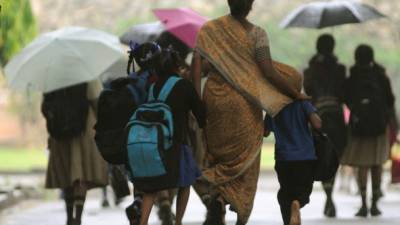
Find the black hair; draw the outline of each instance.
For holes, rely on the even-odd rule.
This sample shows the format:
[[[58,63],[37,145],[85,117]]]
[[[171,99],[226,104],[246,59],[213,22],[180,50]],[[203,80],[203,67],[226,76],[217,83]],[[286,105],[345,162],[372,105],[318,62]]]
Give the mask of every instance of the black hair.
[[[355,60],[357,65],[368,65],[374,62],[374,52],[371,46],[365,44],[361,44],[356,48],[355,55]]]
[[[129,59],[127,67],[127,73],[130,74],[131,66],[134,68],[133,63],[134,59],[136,63],[137,63],[141,70],[147,70],[151,69],[152,65],[151,66],[152,57],[153,57],[161,52],[161,47],[156,43],[152,42],[148,42],[140,45],[131,46],[131,50],[129,52]]]
[[[333,53],[333,52],[335,45],[335,41],[332,35],[328,34],[324,34],[320,36],[319,35],[316,46],[318,53],[319,53],[325,56],[334,54]]]
[[[157,55],[152,61],[156,74],[160,77],[168,77],[175,74],[179,68],[183,65],[183,61],[178,52],[174,50],[174,49],[170,47],[170,48],[163,49],[160,54]]]
[[[171,46],[178,52],[179,52],[180,57],[185,60],[190,52],[191,50],[191,48],[183,42],[169,32],[165,31],[160,35],[156,41],[162,48],[167,48]]]
[[[228,2],[230,9],[231,15],[235,17],[236,18],[242,18],[247,16],[250,12],[251,11],[254,0],[228,0]]]

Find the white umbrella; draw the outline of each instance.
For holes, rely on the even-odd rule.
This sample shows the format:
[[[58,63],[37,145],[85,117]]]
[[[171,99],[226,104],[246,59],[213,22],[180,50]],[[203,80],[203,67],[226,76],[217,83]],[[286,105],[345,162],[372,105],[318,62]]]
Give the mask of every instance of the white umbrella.
[[[106,82],[112,80],[119,79],[117,78],[127,77],[127,73],[128,57],[123,57],[120,59],[108,68],[100,77],[100,78],[102,82]]]
[[[299,7],[294,10],[285,18],[281,24],[282,27],[286,28],[293,27],[316,28],[321,28],[353,23],[362,23],[370,20],[382,18],[386,16],[371,6],[353,1],[335,0],[337,1],[319,1],[308,3]]]
[[[96,79],[104,73],[110,66],[114,64],[124,56],[124,53],[117,37],[107,33],[97,30],[79,27],[68,27],[41,35],[25,48],[6,65],[5,70],[6,79],[11,88],[22,90],[34,90],[44,92],[50,92],[62,88]]]

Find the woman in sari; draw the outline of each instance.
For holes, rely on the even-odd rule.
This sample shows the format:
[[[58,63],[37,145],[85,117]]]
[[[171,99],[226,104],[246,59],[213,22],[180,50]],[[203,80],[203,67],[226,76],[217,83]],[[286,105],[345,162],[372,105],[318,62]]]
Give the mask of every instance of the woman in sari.
[[[203,181],[209,183],[211,200],[207,206],[208,210],[207,217],[205,224],[219,225],[224,223],[225,204],[229,204],[231,209],[237,213],[237,225],[246,224],[251,213],[256,192],[260,166],[260,155],[263,138],[263,109],[272,117],[294,99],[303,99],[308,98],[289,85],[284,77],[298,72],[288,66],[271,61],[267,35],[263,29],[250,23],[246,18],[251,10],[254,0],[228,0],[231,14],[211,21],[205,24],[199,33],[192,64],[192,74],[195,86],[199,94],[201,93],[201,74],[205,72],[205,64],[211,65],[211,69],[207,69],[208,80],[204,88],[203,98],[207,109],[207,124],[205,130],[208,164],[203,171]]]

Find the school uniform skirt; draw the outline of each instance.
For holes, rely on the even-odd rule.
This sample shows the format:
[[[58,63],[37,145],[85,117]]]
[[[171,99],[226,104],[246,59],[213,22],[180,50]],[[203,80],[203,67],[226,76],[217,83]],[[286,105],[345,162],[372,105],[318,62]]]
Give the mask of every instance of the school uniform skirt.
[[[341,164],[346,165],[358,167],[366,167],[382,165],[389,159],[390,155],[390,146],[388,134],[386,131],[384,134],[374,137],[357,137],[350,135],[349,141],[347,146],[345,149],[341,159]]]

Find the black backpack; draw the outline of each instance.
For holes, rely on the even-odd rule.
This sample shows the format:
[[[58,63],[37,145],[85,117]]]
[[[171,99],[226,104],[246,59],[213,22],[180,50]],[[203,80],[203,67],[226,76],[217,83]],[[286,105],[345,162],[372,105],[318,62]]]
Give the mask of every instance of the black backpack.
[[[89,108],[89,102],[87,98],[87,84],[84,83],[54,91],[43,95],[42,112],[46,120],[47,130],[51,137],[57,140],[69,140],[80,135],[85,131]]]
[[[325,133],[314,131],[313,133],[314,145],[317,159],[314,172],[314,181],[327,181],[333,178],[335,175],[339,166],[339,161],[338,154],[335,147],[329,138]]]
[[[131,116],[136,109],[138,105],[142,103],[142,99],[145,97],[143,91],[136,84],[136,80],[129,78],[120,78],[110,83],[110,87],[104,89],[99,97],[97,115],[97,122],[95,126],[95,139],[98,149],[104,160],[111,164],[117,165],[126,163],[127,156],[126,149],[126,137],[125,127]]]
[[[377,75],[371,73],[362,75],[355,83],[355,87],[350,87],[354,89],[352,99],[352,103],[350,106],[351,111],[350,124],[352,135],[356,136],[365,137],[370,137],[377,136],[384,133],[386,129],[388,121],[388,113],[387,108],[385,104],[386,100],[384,96],[384,90],[382,90],[381,84],[379,80]]]

